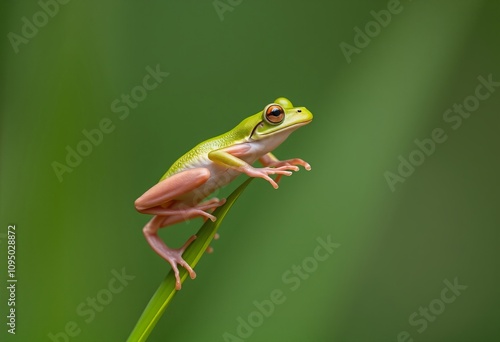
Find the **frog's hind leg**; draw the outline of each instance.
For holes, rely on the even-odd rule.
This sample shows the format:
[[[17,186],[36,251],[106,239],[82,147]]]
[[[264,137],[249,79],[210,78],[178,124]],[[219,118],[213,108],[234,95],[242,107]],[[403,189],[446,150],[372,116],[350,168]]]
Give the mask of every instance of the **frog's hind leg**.
[[[207,212],[211,217],[203,216],[203,223],[210,218],[214,222],[216,218],[212,215],[210,215],[216,208],[222,205],[226,202],[226,199],[213,198],[200,204],[196,208],[196,210],[202,210]],[[178,223],[179,222],[187,220],[191,218],[194,218],[198,215],[193,211],[193,217],[186,217],[185,214],[176,216],[164,216],[162,221],[160,221],[160,228]],[[205,251],[209,254],[213,252],[213,248],[209,245]],[[215,240],[219,239],[219,235],[217,232],[214,237],[214,241]]]
[[[186,269],[193,280],[196,276],[196,274],[189,264],[181,257],[187,247],[196,239],[195,235],[191,236],[181,248],[175,249],[168,247],[157,234],[159,229],[165,227],[172,225],[176,223],[200,216],[198,212],[194,210],[189,212],[187,217],[185,212],[181,214],[164,216],[165,215],[156,215],[147,223],[143,230],[146,239],[155,252],[167,261],[171,266],[174,272],[176,280],[176,289],[181,290],[181,284],[179,275],[178,264]],[[203,203],[196,207],[197,209],[202,211],[207,210],[212,211],[217,207],[225,203],[225,200],[212,199],[205,204]]]
[[[147,223],[143,230],[146,239],[154,251],[163,258],[170,264],[175,275],[176,283],[176,289],[180,291],[181,287],[179,272],[177,265],[180,265],[186,269],[193,280],[196,276],[196,274],[192,268],[182,257],[182,255],[187,247],[196,239],[195,235],[191,236],[181,248],[175,249],[168,247],[157,234],[158,230],[163,227],[162,224],[165,219],[170,217],[156,215]]]
[[[171,225],[194,218],[198,217],[202,217],[204,222],[209,219],[212,221],[216,221],[216,217],[211,214],[216,208],[222,205],[226,202],[226,199],[213,198],[205,202],[200,203],[194,207],[185,208],[185,205],[181,203],[182,204],[174,203],[170,208],[162,209],[158,209],[156,214],[164,217],[160,224],[160,228]],[[164,215],[163,212],[173,212],[176,214],[170,215]]]
[[[191,192],[194,192],[210,178],[210,171],[206,168],[194,168],[177,173],[161,181],[153,186],[135,201],[135,206],[138,211],[142,213],[155,213],[155,209],[165,209],[165,206],[178,198]],[[194,199],[202,200],[206,195],[195,193]]]
[[[195,168],[178,173],[169,177],[155,185],[135,201],[136,208],[139,212],[156,215],[146,225],[143,230],[146,239],[155,252],[167,261],[172,267],[174,271],[176,280],[176,289],[180,290],[181,284],[177,265],[180,265],[186,269],[193,280],[197,275],[190,266],[182,257],[183,252],[196,237],[191,237],[180,249],[173,249],[167,246],[160,238],[157,233],[160,228],[172,225],[176,223],[198,217],[203,217],[215,221],[215,217],[209,213],[217,207],[223,204],[225,200],[212,199],[202,203],[197,203],[202,199],[207,196],[201,192],[196,194],[197,189],[205,183],[210,178],[210,171],[205,168]],[[193,195],[192,202],[185,203],[179,200],[182,196],[187,194]]]
[[[210,171],[205,168],[195,168],[178,173],[169,177],[155,185],[147,191],[135,201],[135,207],[139,212],[151,214],[155,215],[146,225],[143,230],[146,239],[155,252],[168,261],[174,271],[176,280],[176,289],[180,289],[181,285],[177,266],[178,264],[185,268],[189,273],[191,278],[194,279],[196,275],[187,262],[182,258],[182,254],[187,247],[196,237],[191,237],[181,248],[177,249],[169,248],[160,238],[157,233],[161,227],[168,226],[181,221],[200,216],[208,217],[212,219],[216,219],[211,215],[202,209],[210,209],[202,206],[197,206],[195,202],[197,194],[195,193],[193,205],[182,208],[176,208],[177,198],[194,191],[206,182],[210,176]],[[203,194],[199,194],[200,200],[204,197]]]

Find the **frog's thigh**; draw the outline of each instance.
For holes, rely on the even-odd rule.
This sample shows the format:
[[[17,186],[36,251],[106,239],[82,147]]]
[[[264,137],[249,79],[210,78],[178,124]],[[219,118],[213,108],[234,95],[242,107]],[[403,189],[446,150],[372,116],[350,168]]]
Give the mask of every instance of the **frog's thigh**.
[[[190,192],[202,185],[210,178],[210,171],[206,168],[195,168],[180,172],[170,177],[169,177],[153,186],[135,201],[135,208],[139,211],[158,206],[166,203],[182,195]]]

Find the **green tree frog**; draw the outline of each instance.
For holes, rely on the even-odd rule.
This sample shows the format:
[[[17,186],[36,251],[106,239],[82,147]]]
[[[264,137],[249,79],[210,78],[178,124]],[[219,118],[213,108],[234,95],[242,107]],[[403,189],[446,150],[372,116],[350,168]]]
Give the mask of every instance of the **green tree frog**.
[[[299,171],[298,164],[308,170],[312,168],[304,160],[296,158],[280,161],[271,152],[283,142],[294,130],[311,122],[313,117],[312,113],[304,107],[294,107],[288,99],[280,97],[259,112],[245,119],[230,131],[200,143],[177,160],[168,170],[158,182],[135,201],[135,206],[138,212],[155,215],[142,230],[152,249],[170,264],[175,274],[177,291],[181,288],[178,265],[185,268],[193,280],[196,275],[194,271],[182,257],[183,252],[197,236],[192,236],[181,248],[175,249],[168,247],[157,234],[158,229],[198,217],[214,221],[217,219],[211,213],[216,208],[224,204],[225,199],[214,198],[203,201],[210,194],[229,183],[242,173],[252,177],[265,178],[276,190],[281,176],[290,176],[293,171]],[[251,165],[258,160],[264,167],[258,168]],[[277,175],[274,181],[269,175]]]

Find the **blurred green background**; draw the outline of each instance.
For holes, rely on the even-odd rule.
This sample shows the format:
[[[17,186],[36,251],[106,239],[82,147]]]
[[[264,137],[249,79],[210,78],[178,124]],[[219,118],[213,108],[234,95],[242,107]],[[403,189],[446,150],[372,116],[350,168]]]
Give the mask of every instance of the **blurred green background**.
[[[500,82],[499,1],[402,1],[386,26],[369,25],[373,37],[347,59],[340,47],[341,42],[355,46],[356,26],[363,31],[379,12],[388,9],[387,1],[218,1],[219,14],[212,1],[73,1],[48,8],[55,16],[32,16],[41,11],[40,3],[7,0],[0,4],[0,32],[4,33],[0,53],[1,171],[0,282],[1,341],[124,341],[169,267],[148,246],[141,232],[149,217],[136,212],[132,202],[158,180],[176,158],[201,141],[228,130],[281,95],[289,98],[296,106],[305,106],[315,115],[313,123],[297,131],[274,152],[281,158],[301,157],[311,163],[313,170],[284,179],[276,192],[265,180],[254,180],[222,223],[214,254],[205,256],[197,267],[198,279],[187,281],[150,336],[151,341],[399,341],[498,341],[499,226],[499,87],[475,106],[473,97],[481,76]],[[8,224],[17,225],[17,335],[7,334],[6,232]],[[413,141],[427,139],[440,127],[448,137],[392,192],[384,173],[398,173],[399,156],[405,159],[418,148]],[[65,163],[67,145],[74,149],[85,138],[81,130],[95,130],[105,117],[112,122],[113,131],[59,181],[52,162]],[[148,67],[155,68],[169,73],[155,89],[146,92],[124,120],[110,105],[142,84]],[[289,284],[281,278],[305,261],[309,269],[320,237],[341,245],[298,283]],[[200,219],[161,231],[161,235],[170,246],[179,246],[202,225]],[[466,100],[477,108],[456,129],[443,119],[443,113]],[[254,302],[268,299],[276,288],[287,298],[259,323]],[[446,280],[468,287],[450,304],[440,300]],[[237,326],[250,315],[258,323],[251,333]],[[23,17],[41,24],[35,33],[24,27]],[[223,197],[244,180],[243,176],[222,191]],[[114,281],[116,272],[125,272],[130,280]],[[31,38],[19,41],[24,29]],[[63,337],[66,328],[75,336]],[[428,316],[418,310],[430,307]]]

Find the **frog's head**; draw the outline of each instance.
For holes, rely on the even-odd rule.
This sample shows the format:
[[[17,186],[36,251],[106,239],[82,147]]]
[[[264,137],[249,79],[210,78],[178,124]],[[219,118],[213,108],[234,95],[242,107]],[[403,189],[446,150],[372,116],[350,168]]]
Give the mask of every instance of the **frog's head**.
[[[311,122],[313,118],[312,113],[304,107],[294,107],[290,101],[283,97],[281,97],[276,99],[273,103],[267,105],[262,112],[257,113],[254,117],[259,118],[260,122],[254,127],[251,137],[256,140],[261,139],[281,133],[281,132],[289,134],[296,129]]]

